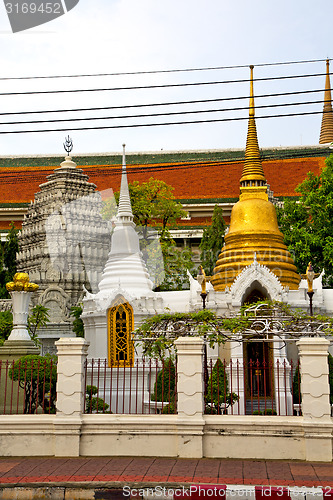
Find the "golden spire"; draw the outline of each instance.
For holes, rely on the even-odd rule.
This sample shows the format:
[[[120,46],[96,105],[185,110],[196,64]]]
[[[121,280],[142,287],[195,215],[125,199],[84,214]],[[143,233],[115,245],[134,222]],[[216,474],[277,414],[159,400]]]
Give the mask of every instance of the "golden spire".
[[[282,286],[292,289],[298,289],[300,279],[290,254],[283,240],[283,236],[278,227],[276,212],[274,205],[268,200],[266,179],[262,168],[254,116],[253,67],[251,66],[249,118],[248,131],[244,167],[241,179],[240,196],[239,200],[232,209],[229,232],[225,235],[225,242],[210,281],[216,291],[224,291],[226,287],[230,287],[242,270],[253,263],[256,255],[258,263],[265,266],[276,275]]]
[[[331,93],[330,85],[330,81],[329,58],[326,61],[326,78],[325,87],[324,102],[323,113],[319,143],[320,144],[325,144],[333,142],[333,115]]]
[[[253,81],[253,66],[250,66],[250,90],[249,113],[249,117],[247,138],[245,156],[245,162],[242,175],[240,182],[242,187],[253,185],[261,185],[266,184],[266,181],[261,163],[259,147],[256,128],[255,115]]]

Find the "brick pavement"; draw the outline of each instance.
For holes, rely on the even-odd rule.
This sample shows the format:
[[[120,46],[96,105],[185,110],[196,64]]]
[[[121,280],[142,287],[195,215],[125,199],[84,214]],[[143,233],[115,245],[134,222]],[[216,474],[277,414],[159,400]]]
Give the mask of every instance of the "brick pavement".
[[[302,486],[310,487],[315,486],[328,486],[333,487],[333,463],[317,463],[256,460],[197,459],[109,457],[73,458],[35,457],[33,458],[0,458],[0,484],[5,485],[43,484],[86,483],[113,483],[117,485],[133,483],[145,485],[154,484],[194,484],[198,483],[215,484]]]

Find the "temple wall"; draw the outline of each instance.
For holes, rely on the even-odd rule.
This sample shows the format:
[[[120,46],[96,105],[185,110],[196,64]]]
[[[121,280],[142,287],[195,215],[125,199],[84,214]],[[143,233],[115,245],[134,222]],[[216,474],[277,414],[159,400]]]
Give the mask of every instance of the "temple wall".
[[[315,462],[332,462],[332,442],[333,420],[330,414],[328,379],[327,352],[328,340],[311,337],[298,342],[301,359],[303,416],[281,416],[203,415],[203,386],[202,359],[203,343],[201,338],[178,339],[178,413],[171,415],[86,414],[82,413],[84,394],[84,363],[87,353],[87,343],[82,339],[62,339],[57,343],[59,357],[57,391],[57,415],[0,415],[0,452],[1,456],[134,456],[155,456],[191,458],[239,458],[305,460]]]

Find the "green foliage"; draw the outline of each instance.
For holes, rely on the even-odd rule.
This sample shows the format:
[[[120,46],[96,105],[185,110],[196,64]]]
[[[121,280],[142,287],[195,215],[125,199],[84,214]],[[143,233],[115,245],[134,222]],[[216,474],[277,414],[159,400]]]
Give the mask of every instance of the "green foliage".
[[[226,226],[223,216],[223,209],[217,205],[215,205],[212,220],[212,224],[208,227],[204,229],[203,235],[199,247],[201,251],[201,263],[207,275],[212,275],[215,265],[224,243],[224,238]]]
[[[177,411],[176,407],[175,402],[172,401],[172,402],[164,406],[161,413],[164,414],[173,414],[177,413]]]
[[[32,340],[33,340],[37,346],[39,343],[37,332],[38,329],[44,326],[46,326],[49,320],[48,308],[45,307],[39,304],[33,307],[30,315],[28,316],[27,327]]]
[[[295,263],[300,273],[305,273],[308,264],[311,260],[315,272],[321,272],[324,268],[325,274],[323,280],[324,286],[333,287],[333,154],[326,161],[326,166],[318,176],[308,172],[307,178],[295,189],[300,196],[299,200],[285,200],[283,208],[277,210],[280,229],[284,235],[284,240],[289,250],[293,254]]]
[[[293,380],[292,388],[293,392],[293,403],[298,405],[301,401],[300,390],[300,386],[301,380],[299,372],[299,367],[297,366],[294,373]],[[330,395],[330,404],[333,404],[333,356],[330,354],[328,354],[329,377]]]
[[[73,331],[76,335],[76,337],[83,337],[84,339],[84,326],[82,318],[81,320],[81,315],[83,311],[82,306],[83,305],[80,305],[76,306],[72,306],[71,309],[70,315],[75,317],[74,321],[73,319],[72,328]]]
[[[105,413],[109,406],[107,403],[105,403],[103,399],[96,396],[98,393],[98,389],[96,386],[92,385],[87,385],[86,388],[86,408],[85,412],[88,413]],[[112,413],[111,411],[107,413]]]
[[[192,253],[190,249],[178,249],[170,234],[170,229],[176,226],[176,220],[186,215],[180,203],[174,200],[173,187],[160,180],[150,178],[148,182],[140,183],[136,181],[129,183],[129,190],[134,220],[140,239],[140,248],[152,279],[157,290],[181,290],[189,287],[187,271],[193,272],[194,268],[192,260]],[[105,202],[102,210],[103,218],[111,218],[116,214],[115,201],[119,202],[119,191],[113,198]]]
[[[129,184],[129,190],[134,218],[135,224],[143,229],[143,236],[145,239],[148,226],[153,226],[159,229],[159,234],[163,237],[165,229],[175,224],[177,219],[186,215],[186,213],[182,208],[181,204],[175,201],[173,194],[173,187],[160,180],[151,177],[148,182],[139,183],[137,180]],[[117,204],[119,199],[119,193],[115,193]]]
[[[257,410],[253,411],[253,415],[277,415],[277,414],[276,410],[270,408],[266,408],[268,409],[261,411]]]
[[[301,402],[300,391],[300,377],[299,366],[297,366],[294,373],[292,387],[293,398],[293,402],[294,404],[298,404]]]
[[[9,377],[13,380],[18,382],[20,387],[25,390],[24,413],[35,413],[38,408],[44,408],[44,413],[55,413],[57,371],[57,357],[49,355],[44,356],[34,355],[27,355],[18,359],[9,370]]]
[[[174,347],[174,342],[178,337],[185,336],[198,336],[205,337],[211,347],[217,343],[220,344],[229,339],[223,327],[224,318],[218,318],[216,314],[208,309],[197,312],[191,313],[166,313],[153,316],[146,319],[135,331],[135,339],[139,341],[143,348],[143,353],[149,357],[163,359],[173,351]]]
[[[218,359],[215,364],[208,380],[207,388],[205,397],[206,407],[206,412],[211,413],[212,408],[214,413],[221,414],[221,405],[225,403],[229,406],[235,403],[239,399],[237,394],[228,392],[228,383],[227,376],[224,365],[220,359]]]
[[[37,332],[39,328],[46,325],[49,320],[48,309],[41,305],[37,305],[32,308],[30,315],[28,316],[27,327],[32,340],[33,340],[37,346],[39,343]],[[9,336],[13,327],[13,317],[11,311],[7,311],[3,312],[0,312],[0,344],[1,346]]]
[[[166,401],[174,404],[175,396],[176,375],[175,366],[171,358],[167,358],[164,363],[162,369],[158,373],[156,381],[154,385],[154,391],[151,395],[151,401]]]
[[[0,299],[5,298],[10,298],[9,294],[6,289],[6,283],[12,281],[14,275],[17,271],[16,260],[16,255],[19,250],[18,241],[18,231],[14,225],[12,221],[10,224],[10,229],[7,235],[5,243],[3,249],[0,243]]]
[[[11,312],[9,311],[3,311],[5,312],[0,312],[0,345],[3,345],[4,342],[9,336],[13,327],[13,317]]]
[[[135,331],[135,339],[142,345],[144,355],[154,358],[164,359],[174,351],[174,343],[177,338],[185,336],[195,336],[204,337],[212,348],[215,344],[221,344],[234,339],[234,334],[241,333],[245,334],[250,327],[255,314],[254,310],[250,308],[248,303],[241,307],[240,312],[237,316],[229,318],[218,317],[215,313],[207,309],[192,313],[164,313],[147,318]],[[304,335],[305,329],[310,323],[313,327],[314,336],[318,334],[324,336],[333,334],[333,318],[320,315],[310,316],[300,309],[293,309],[287,304],[277,301],[259,301],[255,306],[260,306],[260,317],[274,315],[285,329],[290,337],[298,338]]]
[[[189,288],[189,282],[187,272],[194,273],[194,265],[192,259],[192,251],[188,248],[181,249],[177,248],[172,238],[165,238],[160,240],[163,259],[163,263],[160,261],[161,266],[160,270],[160,274],[155,277],[155,283],[160,283],[156,290],[162,291],[181,290]]]

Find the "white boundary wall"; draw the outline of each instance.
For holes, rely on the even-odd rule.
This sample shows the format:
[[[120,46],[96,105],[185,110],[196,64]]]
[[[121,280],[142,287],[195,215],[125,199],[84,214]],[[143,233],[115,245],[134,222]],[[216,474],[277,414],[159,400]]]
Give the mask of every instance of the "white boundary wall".
[[[84,392],[84,363],[87,353],[87,343],[81,338],[60,339],[57,343],[59,359],[57,390],[57,415],[0,415],[0,456],[138,456],[245,458],[268,459],[287,459],[332,462],[332,441],[333,421],[330,415],[327,354],[328,341],[320,338],[305,338],[298,342],[301,363],[303,416],[292,417],[280,416],[203,415],[202,339],[196,338],[182,338],[177,341],[178,359],[178,415],[150,415],[82,414]]]

